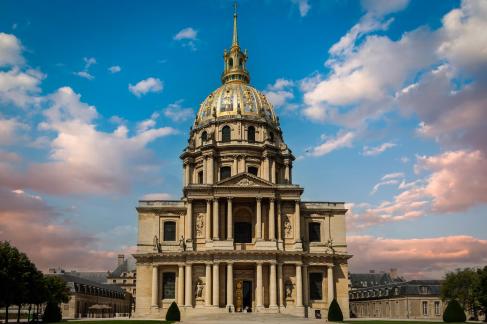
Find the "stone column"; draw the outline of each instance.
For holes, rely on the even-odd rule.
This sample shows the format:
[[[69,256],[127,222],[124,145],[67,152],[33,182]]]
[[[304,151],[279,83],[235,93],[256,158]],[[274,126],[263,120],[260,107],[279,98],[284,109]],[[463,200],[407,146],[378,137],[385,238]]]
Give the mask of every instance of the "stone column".
[[[303,302],[302,293],[303,292],[302,285],[302,269],[301,264],[296,264],[296,307],[303,307]]]
[[[263,173],[263,178],[268,181],[269,181],[269,157],[265,156],[264,158]]]
[[[190,167],[188,162],[185,162],[184,165],[184,186],[188,186],[190,183]]]
[[[261,197],[257,197],[256,202],[256,239],[258,240],[262,239],[262,224],[261,205]]]
[[[233,238],[233,216],[232,203],[232,199],[233,198],[229,197],[227,199],[227,240],[232,240]]]
[[[282,240],[282,220],[281,211],[282,213],[281,204],[281,200],[278,200],[277,203],[277,238],[278,240]]]
[[[295,234],[294,232],[295,238],[295,242],[301,242],[301,222],[300,217],[301,219],[300,210],[300,202],[301,201],[297,200],[295,202],[295,226]]]
[[[272,308],[277,308],[277,298],[276,279],[276,264],[277,263],[273,262],[270,265],[270,280],[269,287],[270,299],[270,303],[269,307]]]
[[[234,311],[233,298],[233,264],[231,263],[227,263],[227,299],[226,306],[227,310]]]
[[[308,278],[309,280],[308,269],[308,265],[304,264],[303,265],[303,283],[304,293],[303,300],[304,306],[308,307],[309,305],[309,285]]]
[[[213,306],[215,307],[219,307],[219,265],[218,263],[214,263],[213,266]]]
[[[285,179],[285,183],[289,184],[290,182],[290,174],[289,161],[285,161],[285,173],[284,175]]]
[[[190,244],[187,244],[186,248],[192,250],[192,204],[192,200],[188,198],[187,203],[187,209],[185,227],[185,236],[186,242],[190,242]]]
[[[193,292],[192,285],[192,264],[186,264],[185,283],[185,307],[192,307],[192,296],[193,298],[192,290]]]
[[[271,174],[270,176],[270,180],[272,183],[276,183],[276,163],[275,159],[271,159],[270,162],[271,165],[270,170]]]
[[[269,203],[269,240],[274,240],[276,239],[275,234],[275,207],[274,209],[275,204],[275,200],[274,198],[270,198]]]
[[[327,302],[329,306],[334,298],[334,286],[333,269],[333,265],[328,265],[327,268],[327,274],[328,292],[328,300]]]
[[[178,278],[177,303],[180,307],[181,306],[184,304],[184,266],[183,264],[179,264],[178,267]]]
[[[211,203],[212,203],[210,199],[207,199],[206,213],[205,232],[205,237],[207,241],[211,240]]]
[[[158,285],[159,287],[158,278],[158,266],[154,265],[153,264],[152,271],[152,282],[151,301],[151,306],[154,307],[158,307]]]
[[[208,173],[208,178],[207,183],[209,184],[213,184],[214,182],[214,160],[213,156],[209,156],[208,159],[208,170],[207,175]]]
[[[204,156],[203,157],[203,184],[207,184],[207,163],[206,158],[208,157]]]
[[[278,263],[277,271],[278,277],[278,287],[279,301],[279,305],[280,307],[284,307],[284,290],[283,271],[283,265],[282,263]]]
[[[257,310],[258,309],[263,307],[263,292],[262,288],[263,284],[263,279],[262,264],[260,261],[256,266],[257,273],[256,274],[256,298],[255,296]]]
[[[233,156],[233,175],[235,175],[239,173],[238,164],[238,156],[234,155],[236,156]]]
[[[218,198],[214,198],[213,219],[213,240],[219,240],[219,205]]]
[[[212,299],[211,290],[212,278],[211,269],[211,265],[212,264],[208,263],[206,265],[206,272],[205,295],[205,306],[211,306],[211,297]]]

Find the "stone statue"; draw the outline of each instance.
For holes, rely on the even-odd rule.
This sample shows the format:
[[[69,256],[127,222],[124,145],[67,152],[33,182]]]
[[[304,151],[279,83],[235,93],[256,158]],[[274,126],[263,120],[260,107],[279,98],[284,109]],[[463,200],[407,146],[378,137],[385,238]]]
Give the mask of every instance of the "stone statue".
[[[161,252],[161,247],[157,236],[154,236],[153,243],[153,250],[156,252]]]
[[[202,297],[202,293],[205,286],[205,284],[199,279],[196,285],[195,297],[197,298],[201,298]]]
[[[204,223],[205,214],[203,213],[199,213],[197,217],[195,227],[196,227],[196,231],[197,237],[201,237],[203,235]]]
[[[284,226],[285,232],[286,237],[290,237],[292,232],[292,226],[290,221],[289,216],[285,216],[284,222]]]
[[[292,282],[288,280],[287,282],[286,280],[285,287],[285,294],[286,298],[292,298],[293,287],[293,283]]]
[[[182,235],[179,241],[179,245],[181,250],[184,251],[185,251],[186,247],[183,236]]]

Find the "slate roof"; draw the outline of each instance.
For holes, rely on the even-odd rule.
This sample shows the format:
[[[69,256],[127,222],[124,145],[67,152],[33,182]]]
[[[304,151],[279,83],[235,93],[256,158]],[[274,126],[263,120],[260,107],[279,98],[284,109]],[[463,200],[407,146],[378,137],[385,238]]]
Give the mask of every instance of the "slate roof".
[[[74,275],[73,275],[66,273],[59,273],[55,274],[48,274],[51,275],[57,276],[62,279],[67,283],[70,284],[76,284],[89,286],[103,289],[119,293],[124,293],[124,290],[120,287],[116,285],[107,284],[103,284],[93,281]]]
[[[380,285],[384,285],[395,282],[400,282],[404,280],[397,278],[393,278],[387,273],[352,273],[351,275],[350,273],[351,288],[359,288],[376,286]]]
[[[349,292],[350,300],[371,300],[395,297],[414,296],[439,296],[440,294],[441,280],[413,280],[409,281],[402,281],[390,282],[385,284],[366,287],[359,287]]]
[[[135,259],[131,256],[130,256],[124,260],[121,264],[116,267],[114,271],[110,272],[107,277],[121,277],[122,273],[135,271],[136,267]],[[105,276],[105,280],[106,282],[106,278]]]

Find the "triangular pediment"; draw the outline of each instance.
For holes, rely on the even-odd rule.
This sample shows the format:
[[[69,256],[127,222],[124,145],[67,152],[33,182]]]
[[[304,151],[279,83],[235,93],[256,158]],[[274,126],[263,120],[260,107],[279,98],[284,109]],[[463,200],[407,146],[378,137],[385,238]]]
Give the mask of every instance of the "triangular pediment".
[[[270,182],[253,175],[249,173],[241,173],[228,178],[222,180],[215,185],[220,186],[226,186],[247,187],[271,187],[274,185]]]

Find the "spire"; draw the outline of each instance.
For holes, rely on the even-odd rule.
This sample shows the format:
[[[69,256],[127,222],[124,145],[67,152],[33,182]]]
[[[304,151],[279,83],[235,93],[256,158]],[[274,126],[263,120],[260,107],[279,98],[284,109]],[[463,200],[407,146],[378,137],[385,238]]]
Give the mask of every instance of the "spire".
[[[232,44],[229,50],[224,50],[224,70],[221,77],[222,83],[236,82],[240,82],[249,83],[250,77],[246,68],[247,55],[246,51],[242,52],[239,45],[238,41],[237,22],[237,4],[235,0],[234,7],[233,21],[234,25],[233,28],[233,33]]]
[[[237,3],[235,0],[234,5],[234,13],[233,18],[234,16],[233,36],[232,43],[232,47],[235,46],[239,46],[238,41],[237,21]]]

